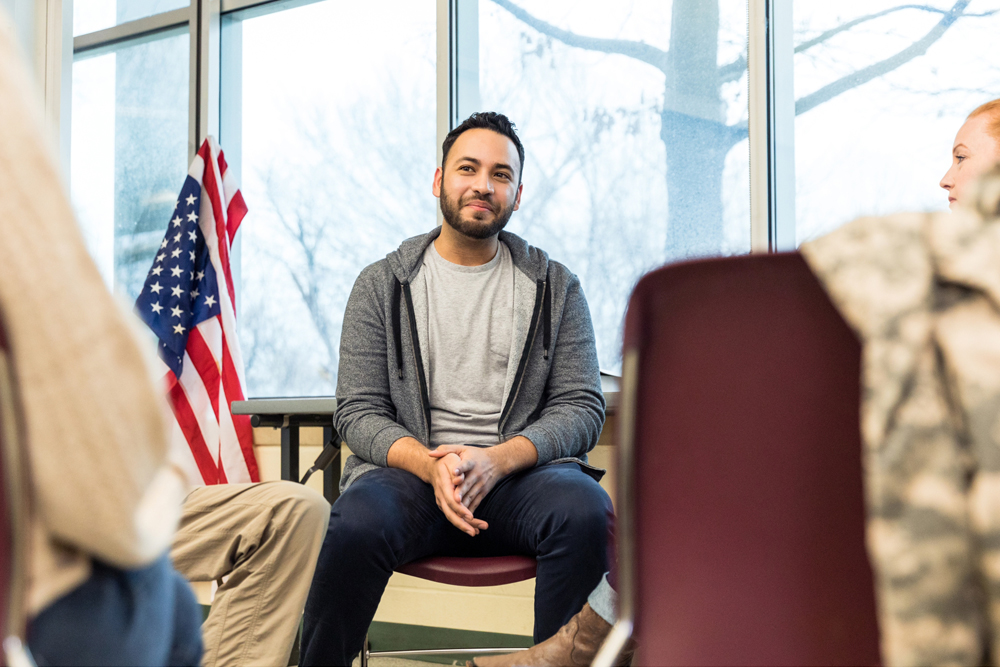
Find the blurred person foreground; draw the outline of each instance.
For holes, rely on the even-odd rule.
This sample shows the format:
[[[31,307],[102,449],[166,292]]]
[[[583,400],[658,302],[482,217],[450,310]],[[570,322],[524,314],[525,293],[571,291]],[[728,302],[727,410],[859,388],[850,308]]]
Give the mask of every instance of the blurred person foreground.
[[[842,314],[863,341],[863,394],[861,416],[868,513],[868,546],[875,574],[884,660],[889,664],[978,664],[1000,660],[1000,410],[1000,204],[1000,168],[996,167],[961,193],[961,205],[949,213],[906,214],[859,219],[822,238],[802,246],[800,250]]]
[[[15,550],[29,553],[24,597],[10,603],[27,617],[27,645],[39,665],[140,665],[287,664],[330,508],[316,492],[289,481],[191,487],[168,442],[163,401],[151,351],[135,329],[136,321],[114,302],[88,253],[38,119],[43,117],[26,69],[21,62],[7,16],[0,10],[0,107],[5,111],[0,133],[0,312],[9,338],[15,378],[13,400],[22,406],[29,474],[26,529],[13,536]],[[182,572],[187,580],[222,581],[206,623]]]

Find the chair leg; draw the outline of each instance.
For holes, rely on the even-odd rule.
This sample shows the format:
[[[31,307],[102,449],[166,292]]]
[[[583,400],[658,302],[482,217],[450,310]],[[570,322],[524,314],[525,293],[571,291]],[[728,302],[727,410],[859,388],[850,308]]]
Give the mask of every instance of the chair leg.
[[[370,648],[367,632],[366,634],[362,650],[361,650],[359,658],[360,658],[360,667],[368,667],[369,664]]]

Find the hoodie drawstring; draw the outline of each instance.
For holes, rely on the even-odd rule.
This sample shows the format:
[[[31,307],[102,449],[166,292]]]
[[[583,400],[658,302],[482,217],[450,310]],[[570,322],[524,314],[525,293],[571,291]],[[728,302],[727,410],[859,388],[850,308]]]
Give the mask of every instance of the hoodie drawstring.
[[[549,283],[549,276],[547,270],[545,283],[543,288],[544,292],[543,303],[543,337],[544,359],[548,360],[551,340],[551,291]]]
[[[392,303],[392,325],[394,341],[396,360],[399,378],[403,379],[403,358],[401,334],[401,316],[400,312],[401,290],[401,284],[398,278],[394,277],[394,281]]]
[[[399,378],[403,379],[403,359],[401,329],[401,298],[402,286],[398,278],[394,277],[392,303],[392,327],[397,368]],[[551,303],[552,299],[548,271],[545,280],[539,286],[542,292],[543,348],[543,358],[548,361],[551,345],[551,332],[552,328],[551,317]]]

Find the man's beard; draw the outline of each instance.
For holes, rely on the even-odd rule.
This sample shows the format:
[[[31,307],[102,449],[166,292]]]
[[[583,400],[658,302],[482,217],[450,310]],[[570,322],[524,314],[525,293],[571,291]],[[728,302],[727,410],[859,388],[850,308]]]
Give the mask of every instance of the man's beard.
[[[443,183],[441,183],[440,204],[443,217],[447,224],[465,237],[477,239],[485,239],[497,235],[506,225],[514,210],[513,204],[507,207],[501,207],[499,211],[496,210],[497,206],[494,202],[470,197],[464,202],[453,203],[448,196]],[[484,224],[478,221],[466,221],[461,218],[461,210],[464,205],[474,201],[484,201],[493,211],[495,216],[491,224]]]

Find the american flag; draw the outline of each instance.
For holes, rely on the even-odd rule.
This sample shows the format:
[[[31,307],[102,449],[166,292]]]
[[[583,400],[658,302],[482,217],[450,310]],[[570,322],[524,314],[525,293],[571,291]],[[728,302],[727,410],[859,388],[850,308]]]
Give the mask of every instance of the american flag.
[[[166,367],[165,377],[168,399],[175,417],[172,459],[186,471],[191,481],[207,484],[260,481],[252,444],[252,429],[247,416],[231,415],[230,401],[244,399],[243,365],[236,333],[235,294],[230,267],[230,247],[247,209],[237,185],[214,138],[208,137],[200,148],[190,168],[151,269],[136,303],[137,313],[159,339],[158,352]]]

